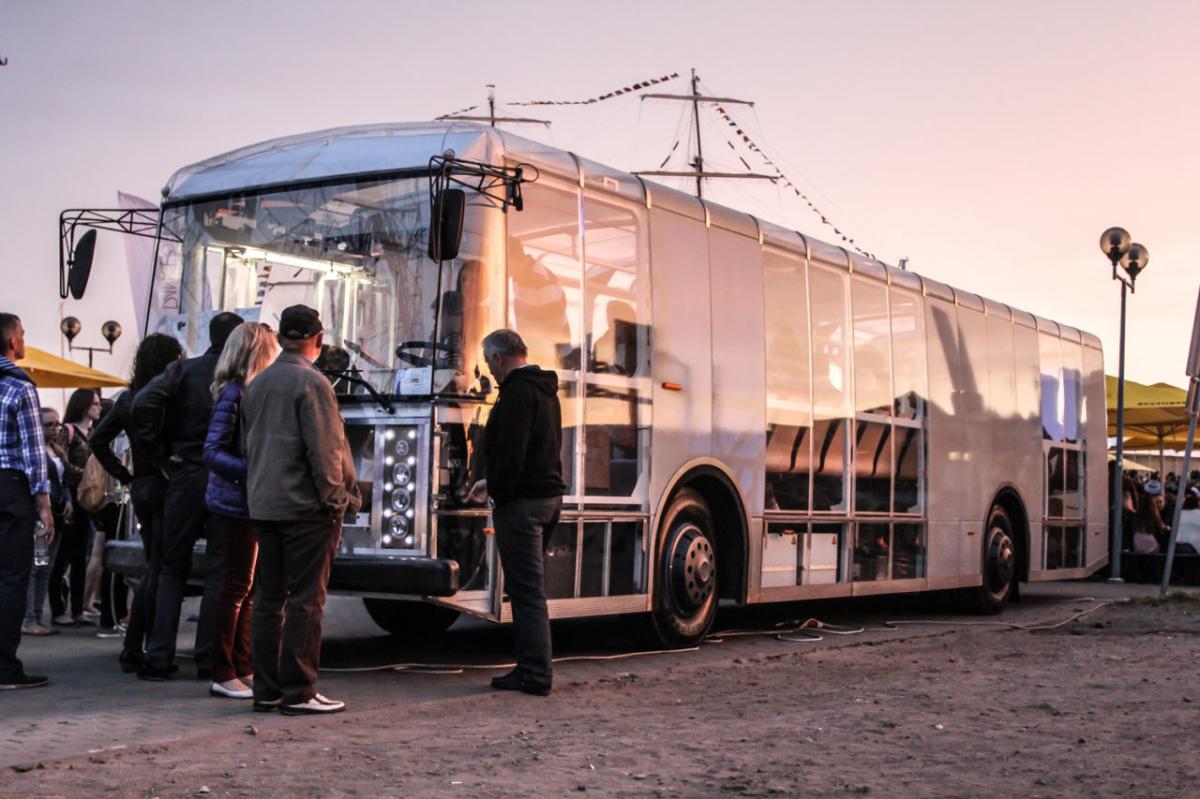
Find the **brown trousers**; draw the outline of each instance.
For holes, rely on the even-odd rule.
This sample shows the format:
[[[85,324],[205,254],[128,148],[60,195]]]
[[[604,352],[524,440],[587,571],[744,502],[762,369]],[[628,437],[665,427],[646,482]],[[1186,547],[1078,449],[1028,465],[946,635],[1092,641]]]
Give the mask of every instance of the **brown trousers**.
[[[307,519],[288,521],[259,521],[259,549],[252,626],[252,656],[254,668],[254,698],[260,701],[282,700],[284,704],[301,704],[314,696],[320,656],[324,608],[331,565],[341,534],[341,521],[322,514]]]
[[[225,544],[222,580],[215,607],[215,629],[211,660],[212,678],[214,682],[226,682],[236,678],[254,674],[251,662],[251,621],[253,614],[253,603],[251,593],[258,550],[258,525],[251,520],[230,517],[213,513],[212,524],[220,528]]]

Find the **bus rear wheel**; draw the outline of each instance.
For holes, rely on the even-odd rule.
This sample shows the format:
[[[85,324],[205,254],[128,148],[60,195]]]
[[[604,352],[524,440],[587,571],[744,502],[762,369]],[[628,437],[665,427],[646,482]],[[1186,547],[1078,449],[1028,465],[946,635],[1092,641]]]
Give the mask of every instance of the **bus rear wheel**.
[[[457,610],[423,602],[364,597],[363,601],[365,608],[373,621],[389,634],[408,637],[428,637],[442,634],[457,620],[460,614]]]
[[[707,635],[715,619],[717,607],[717,557],[711,512],[703,497],[693,489],[683,489],[674,496],[661,525],[653,577],[653,608],[647,620],[655,641],[670,648],[695,646]]]
[[[1017,580],[1017,555],[1013,524],[1003,507],[996,505],[990,510],[983,540],[982,567],[982,584],[970,593],[970,604],[973,610],[982,613],[991,614],[1000,612],[1014,594]]]

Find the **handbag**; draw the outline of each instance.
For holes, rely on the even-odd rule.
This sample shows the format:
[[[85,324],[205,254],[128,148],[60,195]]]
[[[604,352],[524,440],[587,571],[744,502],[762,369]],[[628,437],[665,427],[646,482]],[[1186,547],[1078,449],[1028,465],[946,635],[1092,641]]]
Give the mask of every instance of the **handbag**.
[[[115,481],[103,468],[95,456],[91,455],[87,460],[81,481],[76,491],[76,499],[79,506],[89,513],[96,514],[113,501],[115,493]]]

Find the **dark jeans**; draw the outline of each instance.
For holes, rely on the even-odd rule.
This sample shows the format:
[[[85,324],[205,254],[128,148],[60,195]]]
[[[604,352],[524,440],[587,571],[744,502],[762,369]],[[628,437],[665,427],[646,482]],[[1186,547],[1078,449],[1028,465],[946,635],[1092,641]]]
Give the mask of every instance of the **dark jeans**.
[[[0,470],[0,684],[24,675],[23,666],[17,655],[33,559],[33,531],[37,519],[36,504],[31,494],[28,480],[23,472],[16,470]]]
[[[511,602],[515,630],[517,669],[526,681],[541,686],[550,687],[552,680],[552,652],[551,635],[544,583],[544,553],[558,520],[562,502],[561,497],[538,499],[516,499],[498,506],[492,511],[507,593]]]
[[[341,534],[341,518],[316,515],[311,518],[292,521],[259,521],[259,549],[252,626],[252,655],[254,667],[254,698],[261,701],[281,700],[286,704],[303,703],[314,696],[319,664],[324,608],[331,565]]]
[[[251,593],[258,550],[258,526],[251,520],[213,514],[212,526],[221,528],[221,536],[225,544],[223,576],[215,610],[215,633],[211,659],[213,682],[224,682],[255,673],[251,664],[251,621],[253,614],[253,603]]]
[[[132,504],[140,527],[139,531],[147,564],[147,572],[135,590],[124,646],[127,656],[141,659],[148,630],[153,628],[154,606],[162,560],[161,532],[163,521],[163,510],[167,481],[159,475],[135,477],[131,489]]]
[[[57,617],[65,613],[74,618],[82,614],[88,554],[87,547],[92,520],[90,515],[76,504],[73,509],[73,521],[58,532],[62,539],[50,573],[49,588],[49,598],[52,617]],[[69,569],[69,607],[64,596],[63,581]]]
[[[154,606],[154,619],[146,649],[146,662],[157,669],[168,669],[174,662],[181,609],[191,568],[193,550],[198,539],[206,538],[205,588],[201,603],[195,643],[195,661],[198,669],[208,668],[214,631],[215,605],[220,586],[223,549],[220,531],[212,525],[204,500],[208,477],[207,468],[185,463],[178,467],[168,482],[163,513],[162,546],[162,560]]]

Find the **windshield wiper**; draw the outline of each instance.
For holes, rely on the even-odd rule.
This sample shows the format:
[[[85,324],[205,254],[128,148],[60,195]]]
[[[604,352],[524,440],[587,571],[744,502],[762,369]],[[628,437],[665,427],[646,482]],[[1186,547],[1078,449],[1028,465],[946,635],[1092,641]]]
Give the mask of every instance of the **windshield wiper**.
[[[388,414],[394,414],[394,407],[391,401],[378,392],[368,381],[350,371],[344,370],[319,369],[323,374],[343,379],[352,384],[361,386],[366,389],[368,393],[377,404]]]

